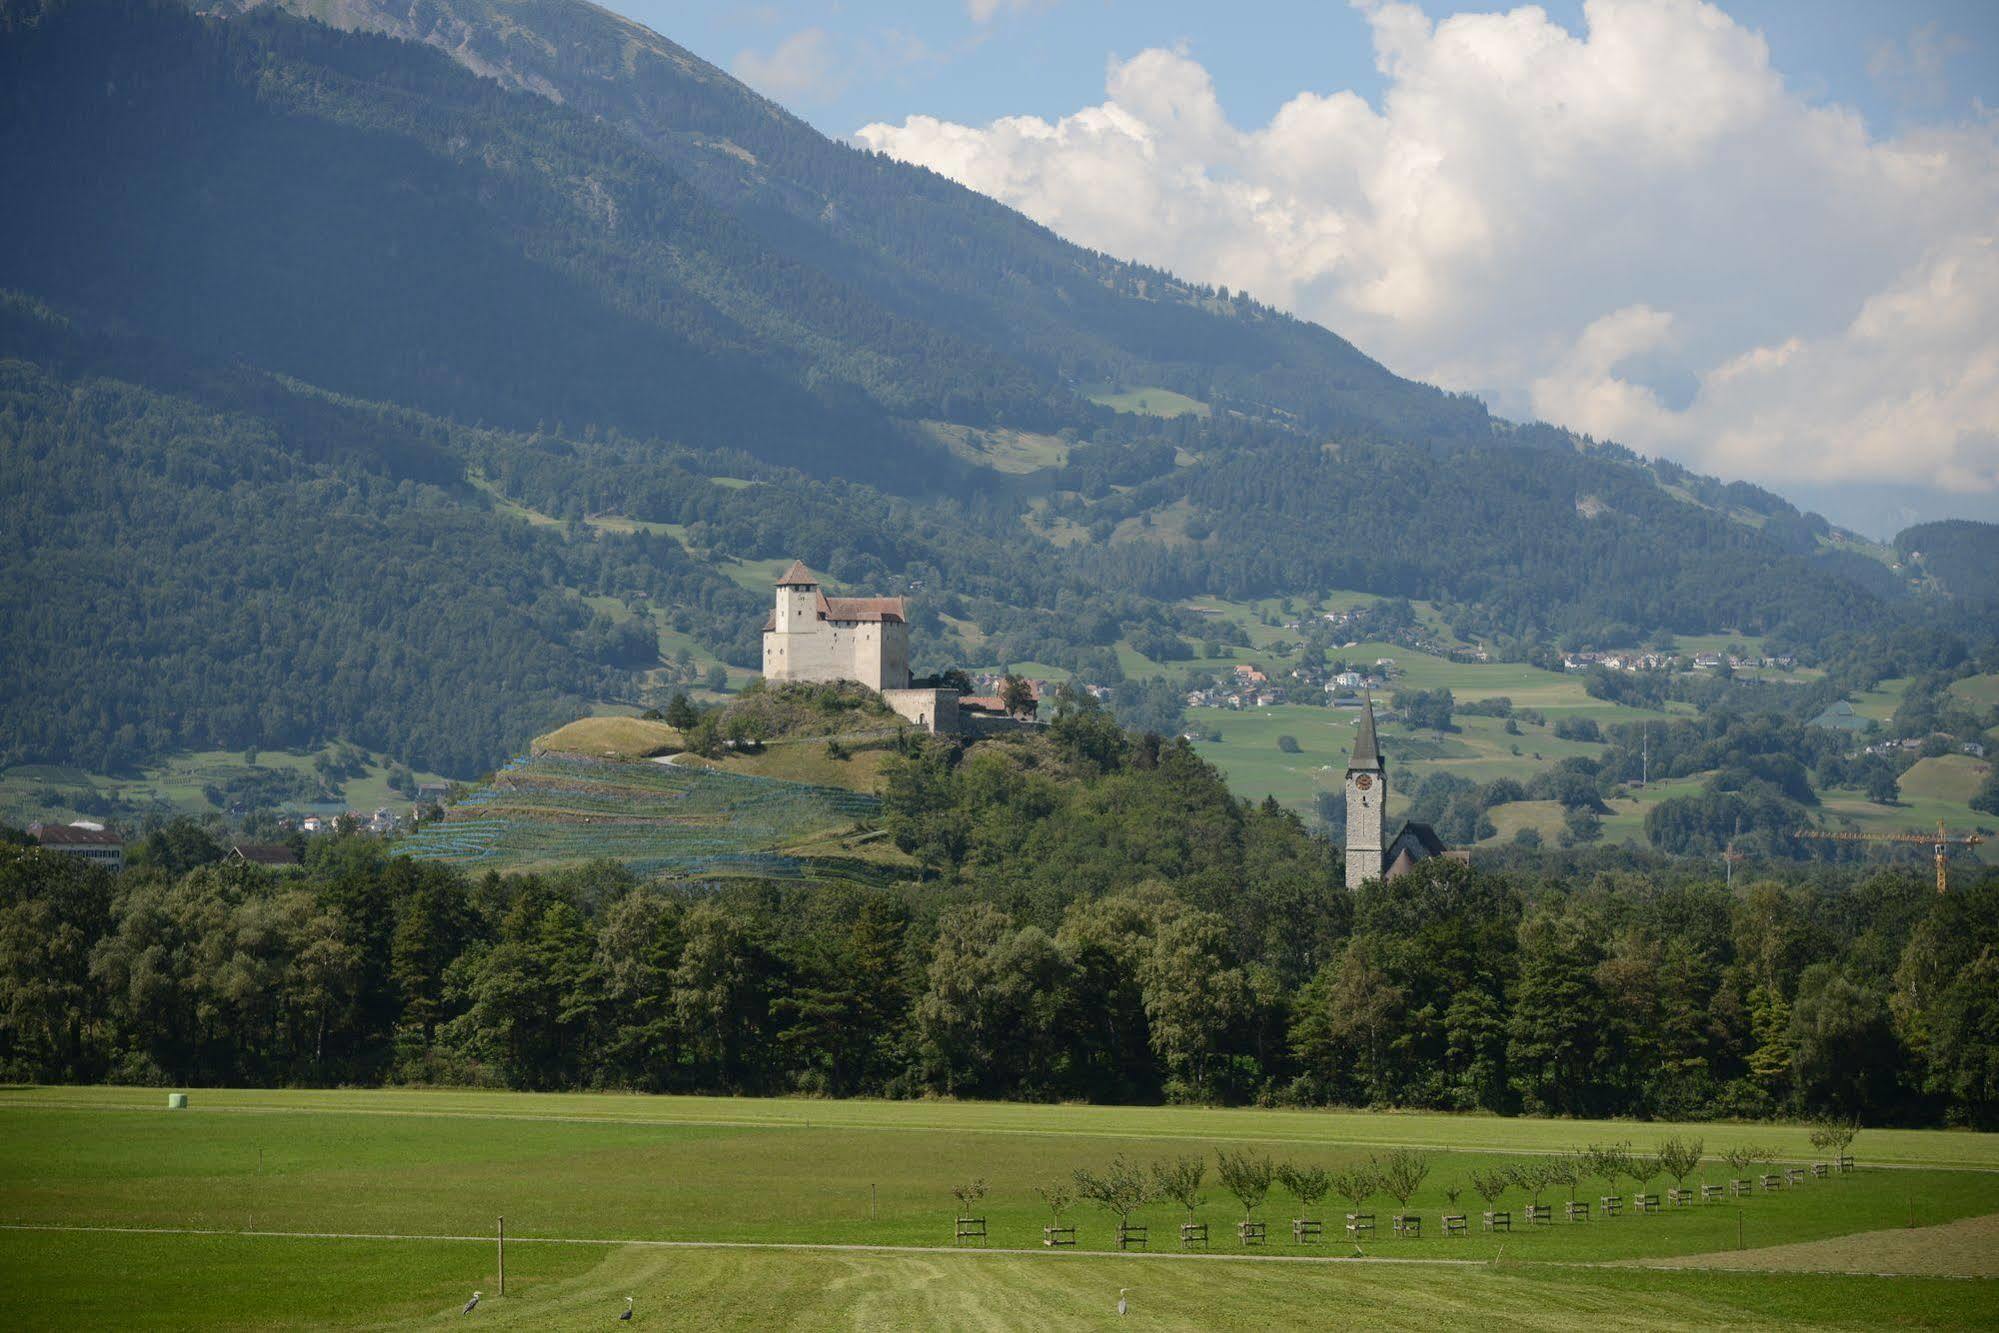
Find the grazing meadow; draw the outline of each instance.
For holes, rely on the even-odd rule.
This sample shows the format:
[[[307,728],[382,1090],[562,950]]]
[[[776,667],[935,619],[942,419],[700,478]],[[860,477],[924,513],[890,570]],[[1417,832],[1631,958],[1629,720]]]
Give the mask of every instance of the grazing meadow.
[[[1584,1178],[1573,1192],[1593,1204],[1590,1222],[1528,1226],[1520,1187],[1497,1200],[1513,1229],[1486,1233],[1471,1181],[1576,1146],[1628,1142],[1642,1155],[1672,1133],[1703,1140],[1708,1154],[1687,1183],[1726,1180],[1725,1149],[1753,1145],[1776,1161],[1753,1174],[1817,1160],[1804,1126],[1669,1125],[1325,1112],[407,1091],[194,1091],[189,1109],[168,1112],[161,1090],[17,1087],[0,1091],[0,1299],[14,1328],[76,1325],[250,1327],[405,1324],[452,1318],[473,1289],[486,1293],[475,1318],[513,1327],[583,1327],[612,1320],[630,1294],[640,1322],[685,1328],[1112,1326],[1118,1287],[1132,1288],[1133,1325],[1215,1329],[1366,1323],[1460,1327],[1500,1320],[1673,1328],[1725,1322],[1777,1326],[1990,1326],[1999,1307],[1989,1279],[1900,1275],[1868,1234],[1959,1224],[1999,1212],[1999,1136],[1867,1129],[1854,1144],[1857,1170],[1714,1203],[1604,1219],[1597,1201],[1612,1185]],[[1216,1177],[1218,1148],[1340,1171],[1403,1148],[1421,1151],[1428,1170],[1406,1207],[1426,1221],[1420,1240],[1391,1236],[1392,1198],[1326,1199],[1308,1211],[1279,1184],[1255,1211],[1269,1239],[1245,1250],[1235,1236],[1244,1209]],[[1111,1213],[1079,1201],[1064,1210],[1076,1250],[1043,1249],[1050,1213],[1034,1187],[1107,1167],[1120,1155],[1138,1165],[1200,1155],[1207,1169],[1193,1218],[1210,1226],[1207,1251],[1182,1251],[1180,1203],[1147,1202],[1130,1219],[1149,1228],[1147,1251],[1117,1254]],[[985,1246],[956,1242],[954,1188],[984,1181]],[[1782,1273],[1721,1271],[1783,1245]],[[1306,1214],[1326,1223],[1321,1243],[1294,1244],[1290,1221]],[[1349,1241],[1342,1220],[1355,1209],[1376,1213],[1378,1230]],[[498,1295],[496,1230],[506,1217],[506,1296]],[[1445,1211],[1469,1214],[1468,1236],[1442,1235]],[[1923,1273],[1986,1272],[1974,1254]],[[1559,1220],[1570,1187],[1545,1190]],[[1984,1248],[1989,1228],[1952,1244]]]

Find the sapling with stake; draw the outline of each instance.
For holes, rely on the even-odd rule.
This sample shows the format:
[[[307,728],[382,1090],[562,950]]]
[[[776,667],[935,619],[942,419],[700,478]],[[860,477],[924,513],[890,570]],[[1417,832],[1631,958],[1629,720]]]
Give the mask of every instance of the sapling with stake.
[[[988,1188],[984,1178],[976,1178],[969,1182],[953,1187],[952,1192],[959,1204],[959,1216],[969,1218],[973,1213],[973,1209],[988,1194]]]
[[[1607,1182],[1613,1195],[1619,1194],[1618,1181],[1636,1174],[1628,1141],[1609,1145],[1590,1145],[1587,1152],[1589,1174],[1603,1179]]]
[[[1508,1168],[1491,1169],[1475,1168],[1469,1173],[1472,1189],[1485,1200],[1488,1212],[1496,1210],[1498,1202],[1514,1184],[1513,1172]]]
[[[1560,1184],[1567,1188],[1570,1203],[1575,1203],[1579,1186],[1586,1174],[1585,1158],[1580,1152],[1567,1151],[1546,1159],[1543,1169],[1550,1184]]]
[[[1656,1148],[1656,1160],[1663,1171],[1674,1179],[1678,1188],[1685,1189],[1685,1180],[1698,1169],[1703,1157],[1704,1141],[1700,1139],[1687,1139],[1674,1134],[1661,1141]]]
[[[1276,1168],[1276,1176],[1285,1189],[1298,1200],[1305,1215],[1302,1220],[1312,1220],[1310,1215],[1316,1211],[1319,1204],[1332,1188],[1333,1179],[1324,1167],[1316,1165],[1306,1167],[1287,1161]]]
[[[1073,1204],[1077,1196],[1074,1182],[1057,1178],[1035,1185],[1033,1190],[1051,1210],[1052,1227],[1061,1229],[1063,1213]]]
[[[1247,1149],[1233,1151],[1222,1149],[1217,1152],[1219,1178],[1224,1188],[1237,1199],[1243,1208],[1245,1220],[1249,1220],[1268,1196],[1274,1176],[1274,1165],[1267,1155]]]
[[[1120,1229],[1126,1228],[1130,1216],[1155,1198],[1153,1178],[1140,1166],[1119,1153],[1101,1173],[1079,1169],[1073,1174],[1078,1197],[1096,1203],[1117,1216]]]
[[[1535,1159],[1528,1162],[1513,1165],[1510,1169],[1513,1183],[1528,1195],[1532,1204],[1538,1207],[1547,1188],[1558,1180],[1552,1173],[1555,1164],[1549,1159]]]
[[[1186,1210],[1189,1222],[1193,1221],[1196,1212],[1207,1201],[1201,1190],[1206,1174],[1206,1160],[1204,1155],[1180,1156],[1169,1161],[1155,1161],[1152,1166],[1153,1178],[1158,1196],[1180,1204]]]
[[[1857,1118],[1834,1116],[1825,1116],[1814,1121],[1810,1134],[1810,1141],[1815,1148],[1829,1157],[1836,1166],[1859,1131],[1860,1126]]]
[[[1640,1194],[1650,1193],[1648,1187],[1651,1181],[1659,1176],[1664,1170],[1663,1164],[1655,1155],[1636,1153],[1629,1156],[1630,1168],[1634,1182]]]
[[[1421,1186],[1431,1169],[1427,1154],[1411,1149],[1398,1149],[1390,1152],[1384,1158],[1370,1161],[1382,1188],[1397,1201],[1399,1213],[1406,1213],[1409,1200]]]
[[[1357,1163],[1333,1173],[1332,1179],[1333,1189],[1351,1203],[1355,1212],[1363,1211],[1366,1201],[1383,1188],[1383,1183],[1374,1162]]]

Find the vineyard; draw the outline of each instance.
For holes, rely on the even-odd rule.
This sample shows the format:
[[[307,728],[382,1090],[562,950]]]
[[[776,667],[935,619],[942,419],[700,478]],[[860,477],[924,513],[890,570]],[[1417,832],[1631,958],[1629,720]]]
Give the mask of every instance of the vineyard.
[[[799,857],[778,849],[869,819],[880,807],[875,797],[853,791],[694,767],[592,759],[570,755],[530,755],[512,760],[487,784],[453,806],[445,819],[422,828],[399,844],[397,854],[480,869],[519,870],[603,858],[619,861],[641,875],[671,878],[735,877],[876,881],[886,873],[882,866],[850,858]]]

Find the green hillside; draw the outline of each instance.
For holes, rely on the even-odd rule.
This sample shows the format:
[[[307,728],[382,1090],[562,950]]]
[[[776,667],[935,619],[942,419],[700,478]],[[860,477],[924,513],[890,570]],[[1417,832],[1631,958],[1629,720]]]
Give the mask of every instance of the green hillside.
[[[1862,671],[1884,657],[1926,659],[1942,622],[1982,643],[1983,621],[1900,600],[1827,558],[1824,525],[1764,491],[1696,476],[1549,428],[1494,422],[1477,403],[1398,378],[1326,329],[1084,250],[940,178],[831,142],[668,40],[578,2],[312,5],[322,18],[449,47],[485,79],[428,46],[300,22],[271,6],[223,19],[155,0],[59,1],[0,22],[1,121],[15,206],[0,213],[0,440],[13,542],[0,551],[0,763],[59,764],[105,779],[215,751],[315,748],[338,738],[422,770],[470,778],[586,710],[659,706],[672,692],[748,681],[771,571],[801,557],[842,586],[912,598],[919,671],[980,662],[1034,663],[1103,686],[1183,668],[1157,651],[1209,632],[1192,598],[1248,605],[1300,588],[1339,588],[1422,603],[1432,629],[1522,659],[1579,644],[1734,631]],[[1140,386],[1173,416],[1089,401],[1091,385]]]
[[[854,825],[880,809],[873,797],[841,789],[644,760],[609,760],[545,753],[515,760],[451,806],[445,819],[425,825],[396,845],[397,855],[480,870],[545,870],[597,860],[613,860],[639,875],[669,879],[757,878],[874,881],[882,876],[872,863],[849,859],[799,857],[780,850]]]

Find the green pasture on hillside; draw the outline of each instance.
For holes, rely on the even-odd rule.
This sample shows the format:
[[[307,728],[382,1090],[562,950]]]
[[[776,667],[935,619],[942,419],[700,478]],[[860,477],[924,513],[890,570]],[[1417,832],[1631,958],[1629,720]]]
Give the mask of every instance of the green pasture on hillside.
[[[157,1089],[0,1089],[0,1261],[11,1325],[259,1327],[450,1320],[472,1288],[489,1293],[476,1318],[530,1328],[608,1323],[631,1293],[644,1323],[676,1327],[1109,1327],[1118,1286],[1133,1288],[1134,1321],[1175,1328],[1260,1328],[1364,1321],[1398,1326],[1586,1320],[1595,1325],[1990,1323],[1991,1283],[1592,1267],[1600,1262],[1727,1250],[1777,1244],[1990,1214],[1999,1208],[1999,1141],[1984,1135],[1865,1130],[1855,1146],[1860,1172],[1715,1206],[1489,1235],[1437,1236],[1446,1187],[1473,1169],[1589,1142],[1631,1140],[1642,1150],[1677,1128],[1704,1138],[1711,1153],[1742,1140],[1808,1161],[1804,1130],[1785,1126],[1668,1126],[1328,1112],[414,1092],[194,1091],[189,1111],[167,1112]],[[1217,1256],[1236,1255],[1236,1205],[1213,1180],[1213,1149],[1231,1145],[1335,1167],[1402,1144],[1429,1150],[1432,1171],[1410,1208],[1427,1216],[1423,1240],[1373,1236],[1361,1244],[1293,1245],[1287,1222],[1299,1209],[1279,1188],[1260,1211],[1272,1238],[1260,1254],[1326,1263],[1177,1258],[1178,1206],[1155,1203],[1138,1215],[1158,1241],[1151,1256],[1108,1253],[1113,1223],[1098,1208],[1073,1207],[1082,1254],[1049,1255],[1038,1247],[1047,1214],[1031,1185],[1124,1154],[1143,1161],[1199,1152],[1211,1161],[1206,1219]],[[954,1253],[952,1185],[986,1179],[990,1254]],[[491,1235],[506,1216],[508,1296],[498,1298]],[[1329,1198],[1318,1210],[1336,1234],[1346,1202]],[[1391,1201],[1370,1202],[1385,1224]]]
[[[878,882],[884,875],[877,864],[846,865],[835,859],[806,860],[781,849],[852,827],[879,809],[877,798],[864,792],[688,764],[607,760],[572,754],[542,753],[518,757],[450,807],[446,819],[428,823],[394,845],[393,854],[454,865],[473,872],[543,870],[595,859],[617,860],[639,875],[675,878],[751,877]]]
[[[1202,756],[1221,767],[1236,793],[1256,800],[1269,793],[1290,809],[1308,811],[1318,790],[1340,790],[1360,713],[1357,709],[1283,704],[1251,709],[1196,708],[1188,710],[1188,726],[1197,734],[1220,732],[1220,742],[1202,741],[1197,747]],[[1522,724],[1519,735],[1506,735],[1504,719],[1459,715],[1456,732],[1438,733],[1384,723],[1380,742],[1390,765],[1392,812],[1400,810],[1414,783],[1432,771],[1446,771],[1478,784],[1507,776],[1523,781],[1571,756],[1601,756],[1604,745],[1557,738],[1551,725]],[[1278,738],[1287,734],[1299,743],[1298,754],[1278,749]],[[1618,710],[1639,718],[1635,710]]]
[[[1953,683],[1949,688],[1949,692],[1976,708],[1999,708],[1999,673],[1989,673],[1963,678]]]
[[[78,807],[78,797],[88,792],[140,811],[152,809],[168,813],[202,813],[216,810],[204,794],[206,785],[222,786],[255,770],[294,772],[314,778],[313,759],[323,751],[260,749],[253,764],[246,763],[243,752],[211,751],[180,754],[148,765],[136,773],[112,775],[94,773],[66,765],[28,764],[0,769],[0,820],[23,825],[42,817],[75,818],[87,813]],[[323,804],[326,809],[349,809],[368,812],[382,806],[406,808],[409,800],[389,786],[387,758],[370,755],[360,775],[331,782],[338,799]],[[315,803],[304,799],[281,802],[282,809],[321,808]],[[428,771],[414,774],[418,782],[444,782],[446,777]],[[122,810],[114,819],[130,818]]]
[[[1118,412],[1169,418],[1190,414],[1205,418],[1211,414],[1209,405],[1186,395],[1159,386],[1145,386],[1121,390],[1111,385],[1097,385],[1086,391],[1085,397],[1090,401]]]

